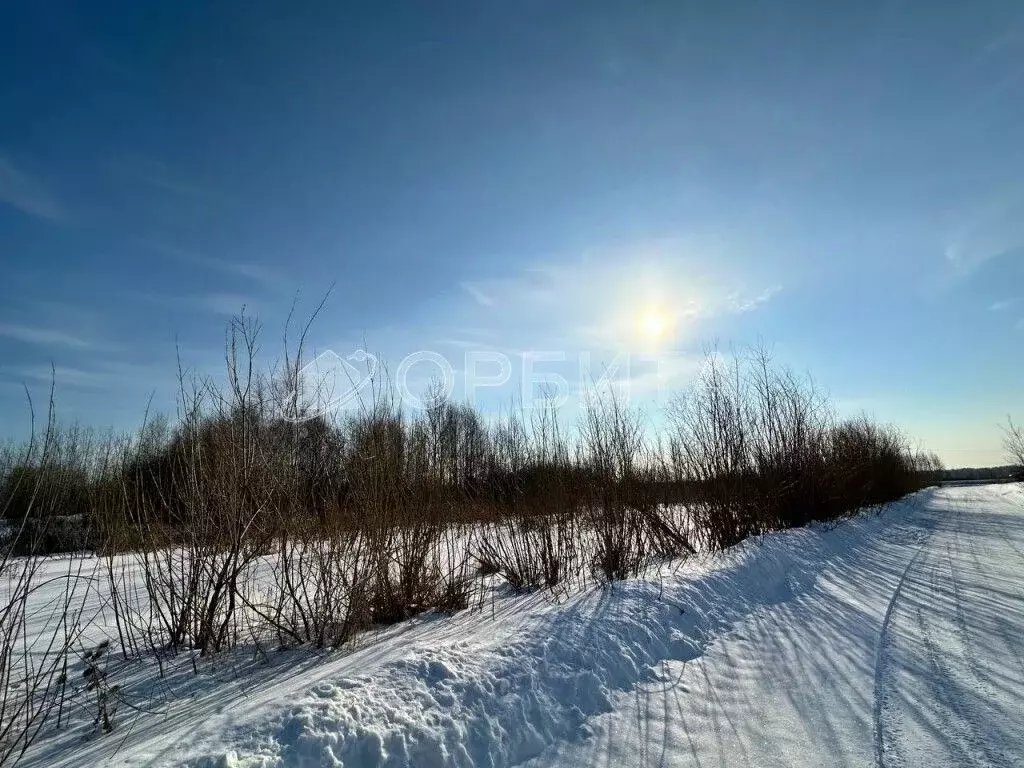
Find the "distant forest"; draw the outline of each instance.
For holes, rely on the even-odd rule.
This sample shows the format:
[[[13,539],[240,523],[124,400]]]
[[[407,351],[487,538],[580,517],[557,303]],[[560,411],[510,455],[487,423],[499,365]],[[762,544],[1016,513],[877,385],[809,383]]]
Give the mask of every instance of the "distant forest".
[[[1003,466],[976,468],[959,468],[934,470],[929,473],[932,479],[938,481],[983,480],[996,480],[1003,479],[1008,480],[1017,479],[1024,480],[1024,468],[1014,465],[1005,465]]]

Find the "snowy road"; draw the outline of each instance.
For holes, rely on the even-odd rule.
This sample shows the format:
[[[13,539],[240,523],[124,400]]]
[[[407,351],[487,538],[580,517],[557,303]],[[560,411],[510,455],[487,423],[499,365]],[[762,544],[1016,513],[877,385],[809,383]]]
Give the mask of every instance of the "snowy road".
[[[712,642],[698,659],[663,664],[663,680],[615,697],[611,712],[594,719],[592,740],[553,746],[529,765],[871,766],[1024,766],[1024,496],[1017,487],[997,486],[940,489],[920,494],[914,502],[886,514],[887,524],[836,553],[811,588],[789,600],[759,608]]]
[[[891,598],[882,630],[874,681],[876,762],[880,765],[1024,765],[1024,520],[1017,497],[1007,506],[1006,488],[995,487],[966,489],[913,555]]]
[[[689,561],[675,572],[589,592],[556,605],[541,595],[501,599],[484,611],[410,622],[357,652],[320,659],[285,654],[241,677],[233,673],[184,677],[189,696],[156,714],[123,721],[110,737],[42,745],[29,762],[39,765],[346,766],[852,766],[1024,766],[1024,487],[994,485],[926,490],[884,511],[825,527],[794,530],[747,542],[707,562]]]

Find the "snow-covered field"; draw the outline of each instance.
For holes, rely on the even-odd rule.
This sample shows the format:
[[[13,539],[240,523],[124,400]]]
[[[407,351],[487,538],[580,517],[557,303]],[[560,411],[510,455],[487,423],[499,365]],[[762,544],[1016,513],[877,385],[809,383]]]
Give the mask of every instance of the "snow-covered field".
[[[26,757],[30,765],[391,766],[877,765],[894,766],[1024,765],[1024,490],[1015,485],[928,489],[883,511],[834,525],[774,534],[713,557],[554,602],[542,594],[493,597],[482,611],[418,619],[381,632],[354,653],[318,656],[295,650],[260,656],[232,654],[193,669],[171,659],[155,686],[153,663],[110,667],[110,679],[124,687],[114,732],[100,737],[90,726],[88,710],[71,713],[82,724],[41,741]]]

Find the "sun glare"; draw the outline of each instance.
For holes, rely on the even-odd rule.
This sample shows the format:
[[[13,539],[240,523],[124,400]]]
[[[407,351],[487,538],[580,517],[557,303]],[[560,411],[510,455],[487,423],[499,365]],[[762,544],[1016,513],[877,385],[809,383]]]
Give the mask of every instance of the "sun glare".
[[[649,309],[642,315],[640,323],[640,329],[643,337],[647,340],[653,342],[663,339],[670,329],[670,321],[667,315],[656,309]]]

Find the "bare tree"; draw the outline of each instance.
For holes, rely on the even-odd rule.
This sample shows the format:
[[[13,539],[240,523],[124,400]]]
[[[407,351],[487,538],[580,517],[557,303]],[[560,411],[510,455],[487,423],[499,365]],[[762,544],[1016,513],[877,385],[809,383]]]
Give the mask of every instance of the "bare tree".
[[[1004,431],[1004,447],[1012,462],[1022,471],[1024,471],[1024,427],[1015,423],[1012,419],[1008,419],[1008,424]]]

